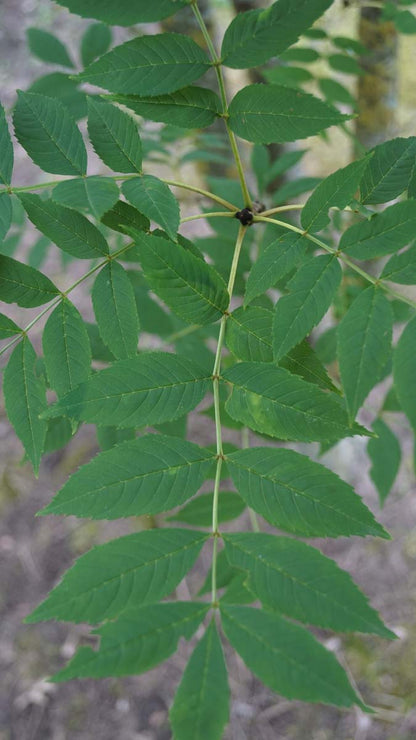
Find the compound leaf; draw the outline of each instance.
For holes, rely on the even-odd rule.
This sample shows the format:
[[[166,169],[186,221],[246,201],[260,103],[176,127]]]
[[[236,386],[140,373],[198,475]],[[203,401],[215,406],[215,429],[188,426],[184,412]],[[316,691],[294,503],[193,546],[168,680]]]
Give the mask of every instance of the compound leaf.
[[[320,321],[328,309],[341,281],[342,271],[337,258],[331,255],[321,255],[312,258],[303,264],[287,285],[289,293],[280,298],[276,305],[274,316],[273,333],[273,344],[274,356],[277,361],[284,356],[306,336]]]
[[[14,350],[5,369],[3,386],[7,415],[17,435],[23,444],[25,451],[33,466],[36,475],[38,473],[40,460],[43,450],[47,426],[45,421],[39,418],[41,414],[46,408],[46,398],[45,385],[43,379],[36,376],[35,369],[37,357],[32,345],[26,336],[24,337]]]
[[[398,251],[414,239],[416,228],[416,200],[408,200],[393,204],[380,213],[373,215],[369,220],[355,224],[344,232],[339,243],[339,248],[349,255],[360,260],[365,260],[383,256]]]
[[[380,504],[383,505],[385,500],[390,492],[398,472],[401,458],[401,451],[400,444],[396,436],[383,420],[379,418],[374,421],[372,425],[373,431],[377,434],[377,438],[370,439],[367,447],[367,451],[372,464],[370,471],[370,476],[379,494]]]
[[[228,123],[233,132],[242,138],[252,142],[259,143],[287,142],[309,137],[333,125],[338,124],[350,117],[342,114],[319,99],[309,94],[299,90],[277,85],[267,84],[254,84],[246,87],[239,91],[230,103]]]
[[[113,49],[93,63],[77,76],[82,82],[88,82],[118,94],[134,94],[144,96],[154,96],[173,92],[188,85],[203,75],[210,68],[211,63],[205,52],[189,37],[174,33],[166,33],[157,35],[147,35],[135,38]]]
[[[192,409],[201,401],[209,387],[210,379],[194,362],[182,356],[159,352],[148,352],[133,358],[116,362],[110,367],[96,373],[87,381],[81,384],[48,410],[48,417],[65,416],[79,420],[106,426],[129,427],[144,427],[179,418]]]
[[[332,4],[332,0],[282,0],[277,0],[272,6],[263,10],[253,10],[238,14],[227,29],[224,36],[221,53],[224,64],[229,67],[243,69],[254,67],[262,64],[272,57],[278,56],[296,42],[300,35],[310,27],[325,11]]]
[[[41,511],[42,515],[53,514],[68,514],[96,519],[115,519],[120,517],[139,516],[166,511],[182,504],[197,492],[205,479],[214,459],[212,452],[184,440],[170,436],[150,434],[120,444],[98,455],[74,474],[46,508]]]
[[[197,645],[188,663],[177,691],[169,714],[172,727],[174,740],[221,740],[224,727],[229,718],[229,707],[230,693],[227,677],[227,672],[220,640],[215,623],[212,619],[203,637]]]
[[[226,554],[231,565],[248,572],[248,587],[266,608],[274,610],[304,623],[346,632],[354,631],[377,634],[390,639],[395,637],[383,624],[377,613],[369,605],[367,599],[354,583],[348,573],[340,569],[334,561],[324,556],[316,549],[304,543],[291,538],[259,533],[224,534]]]
[[[130,173],[142,171],[142,148],[137,126],[131,117],[117,107],[106,102],[97,102],[89,96],[88,101],[88,134],[94,149],[106,165],[116,172]]]
[[[54,389],[60,398],[90,376],[91,350],[88,334],[81,315],[72,303],[64,298],[58,305],[50,316],[45,326],[42,339],[46,369],[50,387]]]
[[[318,463],[294,451],[280,448],[259,448],[241,450],[227,455],[227,463],[236,488],[247,504],[274,525],[286,531],[302,536],[332,537],[356,535],[361,536],[371,535],[389,538],[387,534],[351,487],[334,473]]]
[[[273,690],[290,699],[300,699],[304,701],[325,703],[348,707],[354,704],[364,707],[352,688],[344,671],[332,653],[328,651],[309,633],[302,627],[291,623],[280,616],[249,607],[221,605],[222,626],[229,641],[245,662],[248,668]]]
[[[139,249],[142,268],[148,283],[154,291],[172,310],[189,323],[204,324],[210,323],[220,318],[228,307],[229,297],[224,281],[212,267],[180,245],[169,240],[140,232],[134,236]]]
[[[193,86],[189,86],[171,94],[156,96],[141,97],[136,95],[129,96],[125,95],[108,96],[112,100],[129,108],[137,114],[149,120],[161,122],[185,128],[203,128],[212,124],[221,111],[221,102],[217,94],[210,89]]]
[[[33,194],[26,193],[18,195],[29,218],[36,227],[61,249],[79,259],[88,259],[106,256],[109,252],[108,244],[100,231],[85,217],[73,209],[56,203],[52,200],[44,200]]]
[[[125,196],[138,211],[154,221],[165,230],[168,235],[172,240],[176,241],[180,218],[179,204],[167,185],[161,180],[151,175],[144,175],[124,182],[122,186],[122,191]]]
[[[380,381],[391,350],[393,315],[391,306],[383,291],[379,288],[371,286],[359,294],[350,307],[338,326],[337,335],[338,344],[337,351],[342,382],[350,421],[354,419],[358,410],[372,388]]]
[[[124,268],[113,259],[100,272],[95,280],[92,292],[92,299],[94,311],[101,337],[112,353],[118,359],[122,359],[135,356],[137,352],[139,326],[139,322],[133,288],[130,280]]]
[[[267,309],[257,306],[250,306],[246,308],[241,307],[232,312],[228,318],[226,328],[226,344],[228,348],[238,359],[248,361],[256,360],[262,362],[273,362],[273,352],[271,336],[272,329],[273,313]]]
[[[35,163],[45,171],[50,173],[72,175],[85,175],[87,166],[87,152],[80,132],[75,122],[64,105],[57,99],[37,93],[19,91],[13,119],[17,139]]]
[[[24,620],[29,623],[54,619],[95,624],[115,617],[129,607],[137,607],[156,602],[171,593],[193,565],[207,537],[205,533],[182,529],[154,529],[128,535],[95,547],[78,559],[72,568],[67,571],[62,580],[49,594],[46,599]]]
[[[10,257],[0,254],[0,290],[1,300],[7,303],[16,303],[20,306],[26,308],[31,308],[49,302],[59,294],[59,290],[54,285],[48,278],[36,269],[17,261]]]
[[[184,602],[168,602],[159,604],[150,604],[137,609],[127,609],[116,621],[105,624],[93,632],[100,636],[100,648],[98,653],[89,647],[81,647],[67,666],[51,678],[55,683],[79,677],[99,678],[109,676],[137,675],[151,669],[174,653],[180,638],[190,639],[208,612],[209,605],[200,603]]]

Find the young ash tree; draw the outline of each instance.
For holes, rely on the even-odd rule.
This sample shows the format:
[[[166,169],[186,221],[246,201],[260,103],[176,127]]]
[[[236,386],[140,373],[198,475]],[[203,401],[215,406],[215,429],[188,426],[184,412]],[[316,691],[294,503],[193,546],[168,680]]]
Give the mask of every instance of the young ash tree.
[[[309,630],[368,633],[390,641],[394,636],[347,573],[305,538],[390,537],[351,486],[311,456],[293,450],[293,443],[319,443],[322,453],[346,437],[367,436],[372,476],[382,504],[396,478],[401,446],[383,416],[386,409],[404,413],[416,430],[416,304],[399,289],[416,281],[416,137],[398,138],[379,145],[323,180],[309,181],[303,205],[265,196],[268,184],[300,159],[304,150],[291,149],[272,162],[267,145],[305,140],[353,117],[328,102],[330,86],[321,86],[325,99],[302,91],[291,72],[282,83],[282,68],[303,55],[295,44],[303,34],[312,40],[323,37],[313,25],[332,4],[332,0],[277,0],[272,5],[235,14],[217,50],[196,0],[58,0],[72,12],[93,20],[81,42],[79,70],[61,41],[37,28],[28,32],[31,52],[66,69],[38,79],[28,91],[19,91],[12,118],[16,138],[39,169],[60,177],[28,186],[12,185],[13,149],[9,124],[0,108],[0,301],[41,311],[22,329],[5,312],[0,315],[1,354],[12,350],[2,376],[7,415],[37,475],[42,456],[66,445],[83,423],[95,424],[100,452],[71,476],[40,514],[105,520],[150,516],[155,526],[100,544],[81,556],[25,621],[31,623],[53,619],[93,625],[98,648],[82,646],[51,681],[133,675],[149,670],[174,654],[182,637],[196,644],[169,712],[175,740],[220,740],[228,720],[230,695],[223,646],[236,651],[250,670],[269,688],[287,698],[371,711],[335,656]],[[196,159],[234,165],[238,179],[208,178],[207,188],[156,174],[186,135],[192,140]],[[198,40],[180,33],[151,33],[142,25],[129,41],[112,47],[111,25],[132,26],[165,20],[177,13],[198,25]],[[65,263],[85,259],[86,271],[74,284],[58,286],[40,270],[44,249],[61,250]],[[6,235],[22,209],[42,236],[25,264],[14,257]],[[355,420],[371,389],[393,374],[393,385],[370,430]],[[174,592],[206,548],[212,564],[189,601],[177,600]],[[203,426],[209,416],[215,423],[213,444],[204,448],[187,435],[187,416],[191,411]],[[225,83],[228,70],[254,70],[265,82],[245,85],[229,100]],[[74,289],[85,281],[89,285],[96,324],[87,323],[71,300]],[[87,148],[76,120],[86,118],[88,138],[106,174],[88,174]],[[213,234],[191,241],[181,233],[183,223],[206,218]],[[205,207],[193,216],[181,217],[179,195],[187,191],[196,193]],[[43,358],[36,357],[30,330],[44,316]],[[253,143],[252,174],[243,167],[239,139]],[[332,325],[316,340],[311,334],[330,310]],[[242,447],[223,443],[223,429],[234,429]],[[139,332],[158,338],[151,350],[139,343]],[[393,325],[407,323],[393,347]],[[223,126],[223,134],[206,132],[215,121]],[[272,201],[259,207],[255,197]]]

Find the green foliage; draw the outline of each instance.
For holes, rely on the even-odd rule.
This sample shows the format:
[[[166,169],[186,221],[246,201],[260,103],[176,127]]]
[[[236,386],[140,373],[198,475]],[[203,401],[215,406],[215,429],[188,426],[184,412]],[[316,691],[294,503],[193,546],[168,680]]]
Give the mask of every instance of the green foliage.
[[[51,680],[135,675],[149,670],[174,654],[182,637],[195,643],[169,714],[174,740],[221,740],[228,719],[230,694],[221,638],[269,688],[290,699],[368,709],[333,654],[308,631],[309,627],[390,639],[394,636],[346,572],[302,538],[390,537],[352,486],[318,461],[310,443],[319,442],[321,454],[345,437],[366,436],[371,477],[383,505],[397,476],[401,447],[383,413],[404,413],[416,432],[415,302],[390,286],[416,283],[415,137],[395,138],[324,178],[291,176],[308,149],[292,149],[276,154],[266,144],[290,142],[321,134],[324,141],[347,120],[358,103],[333,72],[362,76],[359,58],[367,51],[355,40],[310,26],[331,6],[331,0],[278,0],[268,7],[239,13],[225,30],[220,58],[195,1],[161,0],[145,3],[122,0],[60,0],[59,4],[95,22],[86,25],[73,61],[59,39],[40,29],[28,29],[29,48],[44,61],[73,71],[47,73],[18,95],[13,117],[17,139],[35,165],[60,177],[52,182],[12,185],[13,147],[5,111],[0,109],[0,300],[23,309],[15,318],[0,312],[1,354],[14,347],[4,371],[3,390],[7,415],[36,474],[43,455],[64,448],[83,423],[93,424],[100,452],[74,472],[39,514],[106,520],[134,518],[134,532],[98,545],[82,555],[25,621],[59,620],[97,625],[98,649],[83,646]],[[194,18],[200,32],[197,37],[134,30],[134,38],[112,48],[112,25],[155,23],[178,12]],[[377,418],[365,407],[370,431],[355,421],[372,388],[392,372],[394,381]],[[238,90],[228,106],[223,68],[256,69],[260,81]],[[203,163],[207,190],[179,173],[194,162]],[[390,10],[395,27],[411,32],[413,14],[396,8]],[[27,335],[48,314],[42,336],[42,357],[38,357]],[[252,180],[247,177],[236,136],[251,142]],[[26,215],[40,233],[21,257]],[[215,210],[188,208],[185,191],[214,202]],[[177,600],[175,590],[195,565],[186,602]],[[92,309],[79,299],[71,293],[89,280]],[[77,280],[68,286],[67,267],[74,260],[88,260],[84,273],[76,261]],[[206,219],[205,230],[181,231],[187,220]],[[88,171],[86,138],[97,155]],[[382,266],[356,264],[388,255]],[[319,98],[301,90],[313,80]],[[24,310],[39,306],[41,311],[24,319]],[[300,454],[285,443],[303,443]],[[266,205],[253,206],[253,191]],[[301,36],[312,42],[292,47]],[[254,532],[247,532],[248,510]],[[91,84],[108,93],[91,93]],[[204,426],[204,447],[197,430]],[[399,339],[396,325],[406,323]],[[222,441],[225,427],[232,443]]]

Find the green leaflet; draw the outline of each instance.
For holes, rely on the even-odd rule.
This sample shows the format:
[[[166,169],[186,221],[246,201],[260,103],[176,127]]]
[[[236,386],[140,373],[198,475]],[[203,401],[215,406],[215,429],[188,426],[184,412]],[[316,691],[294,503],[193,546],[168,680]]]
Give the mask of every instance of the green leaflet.
[[[86,218],[75,210],[58,204],[51,200],[44,200],[33,194],[24,193],[19,195],[21,201],[29,218],[36,227],[61,249],[69,254],[80,259],[88,259],[106,256],[109,252],[108,244],[100,231]]]
[[[220,640],[215,623],[212,619],[203,637],[197,645],[188,663],[177,691],[169,715],[172,727],[174,740],[221,740],[223,729],[229,718],[229,707],[230,693],[227,676],[227,672]]]
[[[142,166],[142,147],[137,125],[131,117],[117,107],[105,102],[97,102],[89,96],[88,101],[88,131],[89,137],[95,151],[105,164],[116,172],[130,173],[141,172]]]
[[[76,120],[85,117],[87,113],[87,95],[79,89],[79,84],[76,79],[71,78],[69,75],[61,72],[55,72],[36,79],[28,89],[27,92],[38,93],[49,97],[58,99],[68,110],[71,116]]]
[[[331,255],[321,255],[310,259],[303,264],[287,285],[289,293],[281,297],[277,303],[274,314],[273,335],[273,348],[275,360],[279,360],[301,341],[323,317],[329,307],[341,281],[342,271],[337,258]]]
[[[180,219],[179,204],[167,185],[162,181],[152,175],[144,175],[124,182],[122,186],[122,191],[125,196],[138,211],[161,226],[172,240],[176,242]]]
[[[252,300],[276,284],[278,280],[282,279],[296,267],[306,251],[308,244],[307,239],[301,235],[293,232],[286,232],[270,243],[254,264],[248,277],[244,302],[245,305],[249,304]]]
[[[365,708],[350,685],[346,674],[332,653],[328,652],[316,639],[303,628],[289,622],[278,615],[243,606],[221,606],[222,626],[229,641],[245,662],[248,668],[273,690],[290,699],[299,699],[310,702],[320,702],[349,707],[355,704]]]
[[[369,440],[367,447],[367,451],[372,464],[370,471],[370,476],[378,491],[381,507],[383,505],[393,485],[399,469],[401,457],[401,451],[400,444],[396,436],[380,417],[374,421],[372,425],[372,429],[378,436]]]
[[[325,389],[340,393],[339,389],[334,385],[321,361],[307,340],[304,340],[295,347],[284,357],[279,361],[279,365],[293,374],[301,376],[305,381],[315,384]]]
[[[112,34],[110,29],[105,23],[94,23],[89,25],[83,35],[81,41],[80,49],[82,64],[85,67],[92,63],[95,59],[106,52],[111,44],[112,38]]]
[[[114,362],[112,366],[96,373],[88,380],[69,393],[56,404],[48,409],[48,418],[64,415],[82,421],[91,422],[100,425],[123,427],[144,427],[179,418],[196,406],[203,398],[210,384],[210,377],[204,374],[194,362],[184,357],[160,352],[149,352],[141,354],[134,358]]]
[[[133,287],[141,327],[143,331],[163,337],[170,336],[174,331],[173,317],[166,312],[149,294],[149,288],[142,274],[137,271],[129,270],[128,275]]]
[[[383,143],[375,147],[372,151],[373,155],[365,171],[360,184],[360,201],[364,204],[375,204],[388,202],[399,196],[408,186],[415,163],[416,153],[416,136],[406,138],[397,138]]]
[[[122,443],[98,455],[74,474],[46,508],[41,511],[42,515],[53,514],[69,514],[96,519],[115,519],[120,517],[139,516],[166,511],[182,504],[198,491],[214,461],[214,453],[184,440],[169,436],[151,434]]]
[[[66,48],[56,36],[46,31],[32,27],[27,29],[26,33],[29,47],[31,53],[43,61],[51,64],[55,64],[74,69],[74,65],[70,57]]]
[[[0,339],[4,339],[22,332],[15,322],[3,314],[0,313]]]
[[[13,168],[14,156],[13,147],[7,122],[5,116],[4,109],[0,102],[0,182],[6,185],[10,185]]]
[[[98,653],[89,647],[81,647],[67,666],[53,677],[51,681],[58,682],[78,677],[87,677],[98,678],[108,676],[136,675],[151,669],[174,653],[180,638],[190,639],[208,612],[210,605],[188,602],[169,602],[158,604],[151,604],[134,610],[129,608],[114,622],[107,623],[93,632],[100,635],[100,648]]]
[[[129,26],[138,23],[145,23],[161,20],[175,13],[186,4],[186,0],[155,0],[150,4],[140,3],[132,4],[130,0],[118,0],[116,6],[112,0],[69,0],[56,0],[59,4],[67,8],[72,12],[87,18],[95,18],[111,25]]]
[[[56,451],[61,449],[67,445],[74,433],[70,420],[62,417],[62,418],[53,419],[48,422],[44,448],[44,454]]]
[[[93,176],[82,178],[76,178],[59,183],[52,191],[52,199],[59,204],[78,210],[88,210],[98,221],[108,211],[113,207],[118,200],[119,194],[118,187],[113,179],[100,176]]]
[[[312,136],[333,125],[338,124],[350,117],[342,114],[319,99],[309,94],[283,86],[269,84],[265,85],[255,84],[246,87],[239,91],[230,103],[228,123],[233,132],[242,138],[257,143],[287,142]]]
[[[332,104],[337,103],[342,103],[351,107],[355,110],[357,107],[357,102],[346,87],[337,81],[330,78],[320,78],[318,82],[320,90],[328,103]]]
[[[270,7],[263,10],[254,10],[238,14],[227,29],[225,33],[220,56],[227,67],[247,69],[262,64],[272,57],[278,56],[296,42],[300,35],[312,25],[325,11],[332,4],[332,0],[278,0]]]
[[[2,192],[0,195],[0,241],[3,240],[10,228],[12,220],[12,203],[11,196],[6,192]]]
[[[67,299],[63,299],[58,305],[50,316],[45,326],[42,339],[45,362],[50,387],[56,391],[58,397],[61,397],[85,380],[90,376],[91,354],[90,342],[87,331],[81,315],[72,303]]]
[[[125,269],[113,259],[100,272],[95,280],[92,292],[92,299],[94,311],[101,337],[114,356],[119,360],[137,355],[139,326],[139,321],[132,284]]]
[[[115,446],[127,441],[131,441],[136,439],[136,430],[133,428],[118,429],[115,427],[110,426],[102,427],[96,426],[97,441],[102,451],[107,451]],[[40,514],[43,512],[37,512]]]
[[[227,463],[236,488],[247,504],[272,524],[284,530],[301,536],[332,537],[356,535],[361,536],[371,535],[389,538],[386,532],[350,486],[327,468],[303,455],[288,449],[259,447],[241,450],[227,455]]]
[[[79,80],[93,84],[119,94],[133,94],[143,96],[154,96],[174,92],[188,85],[203,75],[210,68],[211,63],[207,55],[192,39],[180,34],[166,33],[139,37],[114,48],[78,75]]]
[[[62,580],[49,594],[46,599],[25,619],[26,623],[57,619],[65,621],[97,623],[113,618],[130,607],[138,607],[158,601],[173,591],[194,563],[207,537],[205,533],[182,529],[154,529],[128,535],[97,546],[79,558],[71,569],[67,571]]]
[[[29,266],[19,262],[10,257],[0,254],[0,290],[1,300],[7,303],[17,303],[20,307],[31,308],[49,302],[59,294],[59,290],[54,285],[47,277],[35,269]]]
[[[381,279],[385,279],[399,284],[414,285],[416,282],[416,244],[413,244],[408,250],[399,254],[393,255],[384,267],[380,277]]]
[[[147,97],[120,95],[109,96],[111,100],[127,107],[147,119],[186,128],[204,128],[212,124],[216,118],[222,111],[221,102],[217,94],[210,89],[193,86],[189,86],[171,94]]]
[[[25,92],[19,91],[18,98],[13,118],[15,133],[18,140],[34,162],[45,171],[56,174],[77,175],[86,175],[87,161],[87,152],[80,132],[65,106],[58,99],[32,92]]]
[[[330,221],[328,211],[330,207],[336,207],[342,210],[350,203],[359,187],[361,178],[369,163],[369,156],[351,163],[345,167],[336,171],[324,179],[317,187],[307,201],[301,212],[301,223],[304,229],[313,232],[320,232]]]
[[[103,224],[109,228],[126,234],[131,233],[131,230],[140,231],[148,231],[150,227],[150,222],[148,218],[140,213],[136,208],[123,201],[119,200],[111,209],[104,214],[101,220]],[[128,251],[123,254],[123,259],[128,261],[129,255]]]
[[[227,320],[225,341],[228,348],[238,359],[248,361],[273,362],[273,353],[271,336],[272,328],[273,313],[267,309],[257,306],[250,306],[246,308],[241,307],[232,312]]]
[[[328,393],[279,367],[256,362],[245,362],[235,365],[223,373],[224,380],[232,384],[232,393],[226,404],[226,409],[232,417],[254,430],[280,439],[298,441],[321,441],[340,438],[357,434],[366,434],[366,430],[356,424],[349,426],[346,412],[336,396]]]
[[[338,325],[337,336],[338,345],[337,349],[340,371],[349,417],[352,421],[371,389],[381,380],[383,371],[390,355],[392,336],[393,315],[391,306],[384,293],[380,288],[371,286],[358,295]]]
[[[411,199],[391,205],[382,212],[374,215],[368,220],[351,226],[342,236],[338,247],[348,255],[361,260],[366,260],[396,252],[414,239],[416,228],[416,201]]]
[[[248,587],[266,608],[272,609],[304,623],[346,632],[355,631],[375,634],[390,639],[396,637],[383,624],[378,615],[369,605],[367,599],[354,583],[348,573],[340,569],[336,563],[323,555],[316,549],[294,539],[259,533],[237,533],[224,536],[227,558],[232,566],[245,570],[248,574]]]
[[[16,433],[23,445],[26,453],[32,464],[36,475],[38,471],[46,434],[46,422],[40,419],[40,415],[46,408],[46,397],[44,380],[35,375],[36,354],[29,340],[25,336],[14,349],[4,373],[3,390],[8,418],[13,426]]]
[[[175,514],[170,516],[167,520],[183,522],[194,526],[209,527],[212,523],[213,493],[199,495]],[[219,523],[226,522],[236,518],[241,515],[246,507],[245,503],[238,494],[230,491],[220,491],[218,519]]]
[[[414,431],[416,431],[416,388],[414,380],[416,376],[416,356],[415,352],[416,340],[416,316],[407,325],[403,332],[393,353],[393,369],[394,385],[400,405],[408,418]]]
[[[180,245],[166,239],[138,232],[134,237],[139,249],[142,268],[148,282],[154,292],[176,313],[186,321],[192,324],[205,324],[213,322],[221,318],[229,303],[229,297],[224,281],[212,267]]]

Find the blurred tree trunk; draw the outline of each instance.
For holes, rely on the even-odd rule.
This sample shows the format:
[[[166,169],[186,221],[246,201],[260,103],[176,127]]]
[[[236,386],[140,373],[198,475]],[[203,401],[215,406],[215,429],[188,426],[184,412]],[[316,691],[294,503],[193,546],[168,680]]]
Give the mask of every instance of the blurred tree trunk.
[[[365,73],[358,81],[358,95],[359,115],[356,121],[356,134],[360,142],[365,148],[369,149],[393,136],[395,132],[395,113],[398,102],[397,98],[398,86],[398,65],[397,61],[398,37],[393,21],[382,19],[382,9],[363,6],[360,11],[359,28],[359,39],[368,50],[368,53],[362,56],[360,61]]]

